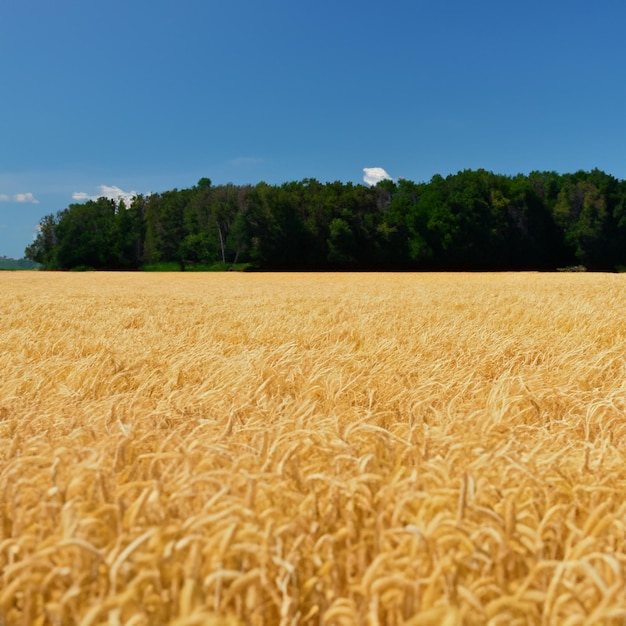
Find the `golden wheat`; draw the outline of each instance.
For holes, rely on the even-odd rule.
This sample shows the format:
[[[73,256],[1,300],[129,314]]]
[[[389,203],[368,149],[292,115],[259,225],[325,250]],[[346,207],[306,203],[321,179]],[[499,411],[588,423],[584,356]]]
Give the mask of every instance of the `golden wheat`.
[[[626,624],[626,419],[626,278],[622,275],[566,274],[106,274],[2,273],[0,285],[0,625],[100,624],[201,626],[214,624],[407,625]]]

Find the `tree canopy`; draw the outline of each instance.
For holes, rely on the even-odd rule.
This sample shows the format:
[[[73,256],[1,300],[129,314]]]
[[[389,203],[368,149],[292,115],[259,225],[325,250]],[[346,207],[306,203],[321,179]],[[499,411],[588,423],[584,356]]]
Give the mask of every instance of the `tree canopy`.
[[[226,268],[240,264],[260,270],[547,270],[580,265],[593,270],[613,270],[626,268],[626,183],[597,169],[567,174],[534,171],[527,175],[505,176],[481,169],[466,170],[444,177],[436,175],[429,182],[417,183],[408,180],[384,181],[373,187],[338,182],[322,183],[312,178],[280,185],[213,185],[209,178],[202,178],[193,188],[136,196],[129,205],[104,198],[74,204],[41,220],[38,237],[25,251],[25,256],[51,270],[82,268],[128,270],[168,264],[183,270],[214,267]]]

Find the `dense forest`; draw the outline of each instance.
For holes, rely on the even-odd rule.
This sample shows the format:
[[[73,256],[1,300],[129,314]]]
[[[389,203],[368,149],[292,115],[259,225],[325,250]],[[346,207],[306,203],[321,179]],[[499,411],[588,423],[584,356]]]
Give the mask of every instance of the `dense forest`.
[[[192,188],[135,197],[129,206],[104,198],[73,204],[56,214],[43,217],[36,240],[25,250],[25,256],[49,269],[104,269],[123,270],[171,268],[183,270],[245,268],[264,270],[550,270],[575,267],[609,271],[626,269],[626,183],[598,170],[568,174],[533,172],[528,175],[504,176],[480,169],[463,171],[445,178],[439,175],[424,183],[385,180],[373,187],[340,182],[324,183],[311,179],[277,185],[216,185],[204,177]]]

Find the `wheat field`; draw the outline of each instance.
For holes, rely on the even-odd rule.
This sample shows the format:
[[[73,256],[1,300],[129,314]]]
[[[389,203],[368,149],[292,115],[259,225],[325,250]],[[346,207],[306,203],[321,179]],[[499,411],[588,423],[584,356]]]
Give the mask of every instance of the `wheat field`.
[[[626,625],[626,275],[603,274],[151,274],[6,272],[0,280],[0,625],[334,625]]]

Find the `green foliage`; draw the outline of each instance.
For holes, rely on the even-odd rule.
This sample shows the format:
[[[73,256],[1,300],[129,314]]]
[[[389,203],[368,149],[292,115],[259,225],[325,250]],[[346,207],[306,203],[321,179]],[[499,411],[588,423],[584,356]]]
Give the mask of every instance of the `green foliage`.
[[[254,269],[251,263],[247,263],[227,264],[219,262],[208,264],[197,263],[185,264],[183,268],[180,263],[174,262],[164,262],[160,263],[142,265],[139,269],[146,272],[210,272],[233,271],[238,271],[242,272]]]
[[[179,262],[161,262],[159,263],[152,263],[143,265],[139,268],[143,271],[150,272],[180,272],[182,268]]]
[[[156,271],[221,271],[231,269],[323,270],[328,269],[468,270],[555,269],[582,266],[591,269],[612,270],[626,265],[626,184],[598,170],[561,175],[554,172],[538,172],[510,177],[481,170],[466,170],[444,177],[436,175],[427,183],[385,180],[373,187],[338,182],[322,183],[312,178],[276,186],[262,182],[254,186],[213,185],[211,179],[201,178],[195,187],[136,197],[130,206],[103,198],[75,205],[42,219],[38,236],[26,251],[26,258],[49,269],[93,268]]]
[[[58,241],[56,252],[56,263],[60,269],[68,269],[79,266],[98,268],[108,267],[115,264],[113,253],[113,228],[116,212],[115,202],[102,197],[98,201],[89,201],[84,204],[73,204],[58,215],[56,234]]]
[[[328,246],[329,250],[328,255],[328,260],[331,265],[345,266],[349,266],[355,262],[356,248],[355,238],[352,230],[348,224],[341,218],[334,218],[330,224],[329,231]]]
[[[57,225],[57,221],[54,215],[50,214],[43,217],[38,228],[38,234],[34,242],[27,247],[25,251],[25,258],[26,258],[48,269],[55,269],[58,241],[56,231]]]

